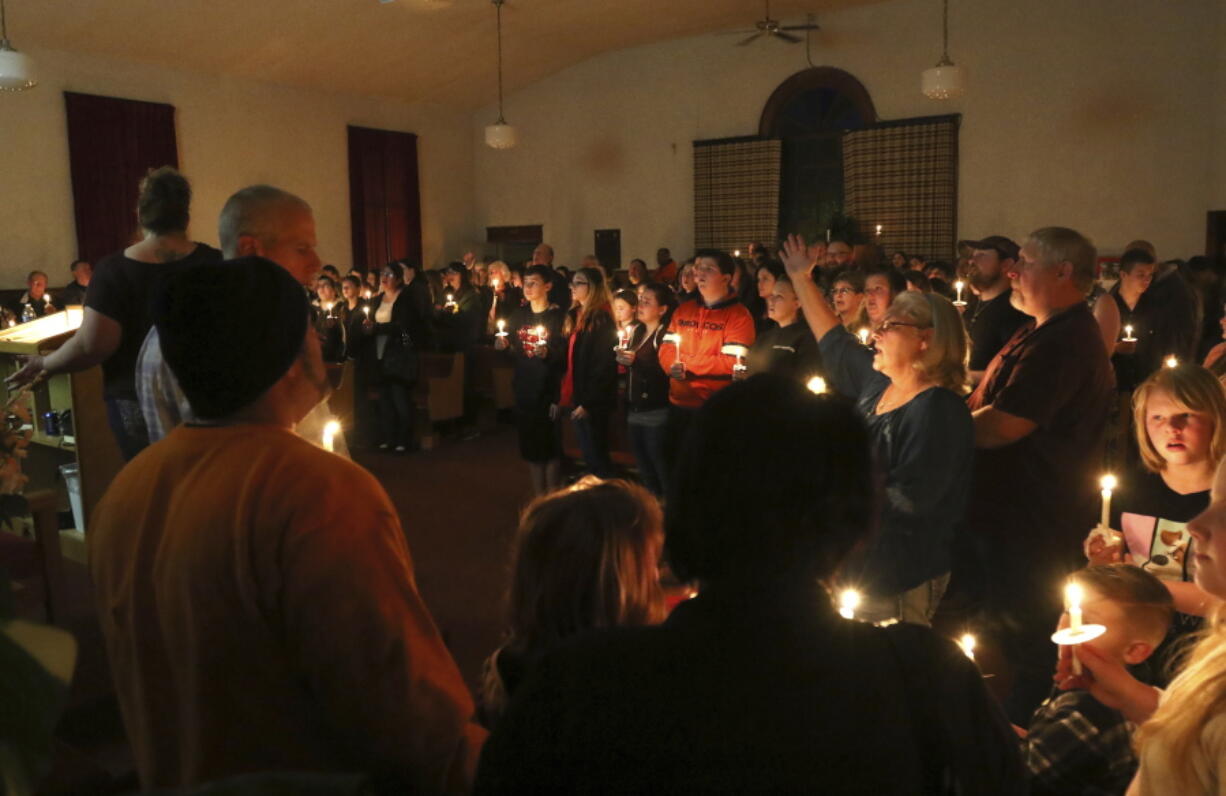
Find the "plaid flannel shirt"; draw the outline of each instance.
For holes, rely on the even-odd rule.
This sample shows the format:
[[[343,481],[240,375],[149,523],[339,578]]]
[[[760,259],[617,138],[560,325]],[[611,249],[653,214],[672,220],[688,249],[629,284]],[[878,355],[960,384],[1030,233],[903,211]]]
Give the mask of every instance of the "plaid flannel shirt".
[[[1022,753],[1032,782],[1032,794],[1076,794],[1080,796],[1118,796],[1125,793],[1139,763],[1131,746],[1132,726],[1119,711],[1105,707],[1083,689],[1054,694],[1035,711],[1027,737],[1022,740]]]

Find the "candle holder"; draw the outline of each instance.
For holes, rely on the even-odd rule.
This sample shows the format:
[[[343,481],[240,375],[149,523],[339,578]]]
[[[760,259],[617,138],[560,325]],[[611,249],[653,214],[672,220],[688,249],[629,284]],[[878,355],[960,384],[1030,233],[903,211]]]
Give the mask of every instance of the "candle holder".
[[[1071,626],[1057,631],[1051,637],[1051,641],[1060,646],[1077,646],[1093,640],[1104,634],[1108,630],[1105,626],[1097,624],[1081,624],[1076,627]],[[1075,675],[1080,676],[1083,672],[1082,665],[1075,655],[1071,655],[1072,669]]]

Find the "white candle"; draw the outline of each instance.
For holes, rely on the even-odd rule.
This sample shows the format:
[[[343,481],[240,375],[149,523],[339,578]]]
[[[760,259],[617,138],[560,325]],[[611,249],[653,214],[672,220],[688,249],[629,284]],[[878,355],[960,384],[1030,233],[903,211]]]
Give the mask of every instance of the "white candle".
[[[738,250],[734,250],[734,257],[740,258],[741,254],[741,250],[737,249]]]
[[[627,347],[628,337],[628,331],[624,328],[618,329],[618,347],[623,350]]]
[[[370,313],[370,309],[369,305],[364,307],[364,312],[366,316],[367,320],[369,320]]]
[[[548,332],[546,328],[542,325],[538,325],[534,331],[539,343],[548,340]]]
[[[507,334],[505,330],[505,320],[499,319],[497,322],[497,327],[498,329],[497,336],[501,337],[505,337]]]
[[[1083,591],[1081,585],[1070,580],[1065,589],[1065,595],[1069,617],[1069,629],[1075,633],[1080,631],[1082,626],[1082,611],[1081,604],[1083,597]]]
[[[880,237],[883,228],[881,224],[877,224],[876,227],[876,237]]]
[[[830,228],[827,228],[826,233],[826,243],[829,244],[831,239],[831,232]]]
[[[1125,334],[1124,341],[1133,341],[1133,325],[1125,325]]]
[[[956,293],[957,291],[956,303],[960,303],[964,300],[962,295],[965,284],[963,281],[959,280],[955,282]]]
[[[862,328],[858,330],[857,334],[862,344],[868,346],[869,337],[870,333],[868,328]]]
[[[334,439],[341,429],[340,423],[334,419],[326,423],[323,430],[322,439],[323,448],[329,452],[334,452]]]
[[[959,640],[958,644],[967,658],[973,661],[975,660],[975,655],[974,651],[976,646],[976,640],[975,636],[969,633],[964,633]]]
[[[840,605],[839,610],[840,615],[847,619],[854,619],[856,609],[859,605],[861,601],[860,593],[852,589],[848,589],[841,592],[839,600]]]
[[[1100,523],[1102,527],[1109,527],[1110,517],[1110,510],[1112,494],[1117,485],[1117,480],[1115,476],[1111,474],[1105,474],[1100,480],[1101,496],[1102,498]]]
[[[825,380],[819,376],[814,376],[809,379],[806,386],[809,390],[815,394],[825,394],[827,391],[827,386]]]

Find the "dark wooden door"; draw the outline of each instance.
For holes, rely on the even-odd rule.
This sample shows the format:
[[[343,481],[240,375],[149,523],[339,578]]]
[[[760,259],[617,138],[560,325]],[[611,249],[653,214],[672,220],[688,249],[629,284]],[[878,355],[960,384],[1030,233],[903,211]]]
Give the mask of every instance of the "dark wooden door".
[[[608,274],[613,274],[621,268],[620,234],[620,229],[595,230],[595,256]]]

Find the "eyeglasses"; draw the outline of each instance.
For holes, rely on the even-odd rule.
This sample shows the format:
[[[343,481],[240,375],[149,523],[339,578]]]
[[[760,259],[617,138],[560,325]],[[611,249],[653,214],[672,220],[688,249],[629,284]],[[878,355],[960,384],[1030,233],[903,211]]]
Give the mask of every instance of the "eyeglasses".
[[[879,336],[884,334],[897,327],[907,327],[919,329],[932,328],[927,325],[888,320],[885,320],[873,329],[873,334]]]
[[[854,294],[859,293],[854,288],[848,287],[840,287],[832,289],[832,295],[843,295]]]

